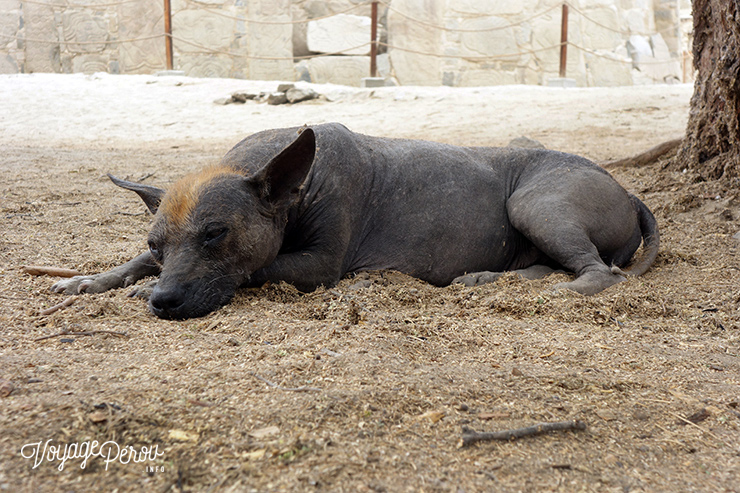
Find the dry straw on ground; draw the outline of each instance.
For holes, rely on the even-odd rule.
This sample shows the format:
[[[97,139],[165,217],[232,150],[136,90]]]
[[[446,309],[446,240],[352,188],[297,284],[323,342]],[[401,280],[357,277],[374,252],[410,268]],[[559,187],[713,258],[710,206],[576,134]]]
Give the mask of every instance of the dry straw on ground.
[[[509,275],[488,286],[437,288],[398,273],[374,272],[343,280],[338,286],[303,295],[285,283],[240,291],[232,304],[203,318],[179,322],[158,320],[124,290],[77,297],[72,304],[43,317],[40,313],[66,299],[47,291],[53,280],[22,273],[23,265],[48,265],[95,273],[133,257],[143,248],[150,219],[135,196],[110,185],[104,173],[165,185],[176,177],[217,159],[237,140],[231,135],[192,142],[188,125],[198,128],[193,113],[225,124],[247,117],[264,128],[292,123],[289,111],[300,111],[300,123],[340,119],[354,129],[385,136],[393,132],[451,142],[505,144],[508,132],[539,139],[548,146],[607,161],[646,148],[682,132],[690,89],[666,88],[667,97],[653,89],[564,92],[509,88],[498,92],[433,92],[405,88],[402,97],[374,98],[360,91],[334,103],[303,103],[290,109],[264,106],[215,107],[209,102],[223,94],[215,90],[207,99],[169,99],[171,118],[182,115],[179,132],[170,128],[166,141],[144,142],[129,109],[87,106],[88,116],[71,113],[58,141],[46,124],[73,100],[57,101],[43,93],[25,109],[3,98],[0,113],[28,132],[1,131],[2,255],[0,262],[0,489],[23,491],[512,491],[736,491],[740,474],[740,297],[736,234],[740,212],[737,193],[657,165],[613,172],[626,188],[638,194],[657,213],[663,248],[652,271],[592,297],[546,291],[563,276],[528,282]],[[24,445],[52,439],[55,445],[111,440],[135,448],[157,446],[157,460],[138,464],[90,460],[82,470],[80,459],[37,465],[20,454]],[[536,424],[579,420],[588,428],[457,448],[465,427],[481,431],[513,430]],[[108,143],[105,131],[79,138],[67,135],[85,118],[114,119],[116,133],[131,125],[131,136]],[[131,87],[133,108],[157,87],[158,83]],[[94,90],[87,97],[68,89],[80,105],[103,96]],[[371,123],[367,111],[388,119]],[[185,80],[201,89],[206,82]],[[22,103],[25,92],[13,88]]]

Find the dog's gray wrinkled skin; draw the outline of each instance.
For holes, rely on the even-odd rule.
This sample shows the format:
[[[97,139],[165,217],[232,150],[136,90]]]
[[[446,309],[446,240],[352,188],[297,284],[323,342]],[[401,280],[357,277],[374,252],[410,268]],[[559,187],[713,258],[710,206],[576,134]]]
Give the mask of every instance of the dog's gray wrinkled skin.
[[[158,317],[178,319],[202,316],[229,302],[238,286],[286,281],[305,291],[336,284],[347,272],[392,268],[440,286],[455,282],[472,285],[493,281],[505,271],[515,271],[527,278],[539,278],[557,268],[575,273],[577,279],[554,286],[590,295],[647,270],[657,255],[659,240],[656,220],[644,204],[626,191],[605,171],[582,157],[547,150],[507,148],[466,148],[422,141],[375,138],[354,133],[337,123],[302,129],[283,129],[260,132],[241,141],[221,160],[222,167],[184,178],[167,191],[110,177],[118,185],[137,192],[156,217],[149,237],[150,251],[108,272],[61,281],[51,288],[58,293],[97,292],[130,285],[147,276],[160,274],[159,283],[133,292],[145,297],[150,290],[149,305]],[[629,271],[620,270],[644,241],[644,256]]]

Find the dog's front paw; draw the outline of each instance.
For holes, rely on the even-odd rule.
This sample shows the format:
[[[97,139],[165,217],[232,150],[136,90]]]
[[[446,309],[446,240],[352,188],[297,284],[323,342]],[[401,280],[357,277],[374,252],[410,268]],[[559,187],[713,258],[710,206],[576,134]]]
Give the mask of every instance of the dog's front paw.
[[[127,295],[129,297],[134,297],[143,299],[148,301],[151,295],[152,291],[157,284],[158,280],[154,278],[154,280],[149,281],[142,284],[133,288]]]
[[[462,284],[468,287],[489,283],[493,282],[501,277],[502,273],[498,272],[481,271],[483,272],[470,273],[453,279],[452,284]]]
[[[91,293],[100,293],[112,289],[124,286],[126,280],[117,275],[108,273],[97,274],[84,276],[75,276],[71,278],[62,280],[56,283],[51,287],[51,291],[58,293],[70,294]]]

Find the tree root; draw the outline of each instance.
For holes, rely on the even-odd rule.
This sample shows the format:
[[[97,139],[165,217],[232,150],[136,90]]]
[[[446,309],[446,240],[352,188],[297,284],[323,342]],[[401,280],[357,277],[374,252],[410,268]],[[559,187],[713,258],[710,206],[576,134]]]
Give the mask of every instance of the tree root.
[[[603,168],[616,168],[620,167],[625,168],[642,167],[653,163],[665,155],[676,151],[680,146],[684,138],[680,138],[667,141],[655,146],[644,152],[631,157],[600,163]]]

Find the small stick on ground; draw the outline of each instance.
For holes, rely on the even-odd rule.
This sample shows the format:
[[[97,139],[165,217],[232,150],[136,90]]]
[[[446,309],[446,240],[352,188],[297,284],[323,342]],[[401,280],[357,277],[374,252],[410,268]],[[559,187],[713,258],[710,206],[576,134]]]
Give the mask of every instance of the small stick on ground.
[[[284,387],[277,384],[260,376],[255,373],[250,372],[250,375],[261,381],[265,383],[269,386],[278,390],[298,392],[321,392],[322,389],[314,387],[300,386],[302,387]]]
[[[541,423],[528,427],[510,430],[506,430],[497,432],[479,432],[469,429],[464,429],[462,438],[459,444],[458,448],[465,447],[480,441],[491,441],[495,440],[502,441],[508,441],[529,436],[540,435],[554,431],[571,430],[586,430],[586,425],[583,421],[577,420],[560,422]]]
[[[37,276],[45,275],[57,277],[72,277],[82,275],[79,271],[72,269],[59,268],[46,266],[23,266],[22,271],[27,274]]]
[[[113,335],[119,337],[129,337],[127,333],[113,331],[103,330],[85,331],[79,332],[67,331],[65,330],[61,332],[56,334],[41,337],[34,339],[34,342],[41,341],[57,337],[70,336],[92,336],[98,334],[106,334]]]
[[[59,310],[67,307],[71,305],[76,299],[78,297],[73,295],[64,300],[63,302],[41,311],[40,314],[42,316],[47,316],[54,313]]]

